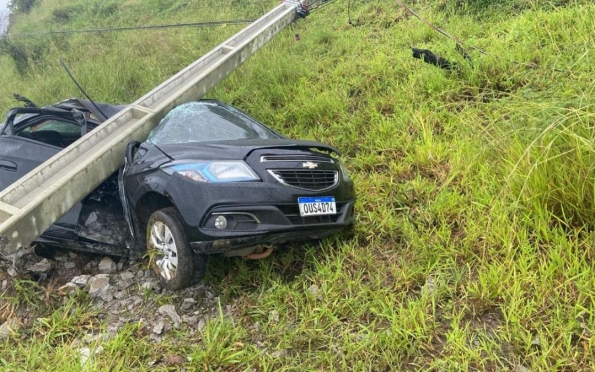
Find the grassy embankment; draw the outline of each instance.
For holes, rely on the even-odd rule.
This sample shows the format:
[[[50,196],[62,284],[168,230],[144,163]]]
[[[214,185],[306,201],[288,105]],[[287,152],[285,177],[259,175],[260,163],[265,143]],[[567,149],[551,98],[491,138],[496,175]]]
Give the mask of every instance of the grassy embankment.
[[[297,246],[259,262],[212,258],[208,280],[222,295],[223,304],[231,304],[233,316],[211,321],[202,333],[173,332],[159,345],[152,344],[131,325],[106,344],[95,370],[141,370],[160,355],[175,354],[193,357],[186,368],[281,370],[509,370],[520,364],[535,370],[592,370],[595,366],[594,270],[595,202],[593,122],[595,100],[593,96],[595,7],[586,1],[501,1],[502,5],[480,6],[479,1],[441,1],[411,2],[427,19],[494,56],[472,54],[472,67],[454,51],[454,44],[408,15],[392,1],[355,2],[352,11],[359,27],[346,25],[346,1],[336,2],[281,34],[209,95],[240,107],[288,136],[326,141],[342,149],[359,192],[358,225],[353,239],[329,239],[316,246]],[[130,102],[237,30],[238,26],[213,29],[189,29],[13,39],[12,43],[27,43],[28,61],[18,70],[10,56],[0,55],[1,111],[13,105],[7,93],[18,92],[44,104],[79,94],[56,62],[61,56],[90,93],[99,101]],[[66,302],[40,301],[32,293],[41,289],[20,283],[10,305],[42,309],[45,317],[0,346],[0,365],[7,370],[78,370],[74,340],[103,327],[82,297]],[[205,2],[159,1],[92,2],[47,0],[27,14],[15,18],[12,33],[51,29],[179,22],[255,15],[269,6],[201,8]],[[458,62],[460,69],[448,72],[410,58],[409,46],[429,48]],[[256,347],[258,340],[268,347],[264,353]],[[536,64],[531,69],[513,61]]]

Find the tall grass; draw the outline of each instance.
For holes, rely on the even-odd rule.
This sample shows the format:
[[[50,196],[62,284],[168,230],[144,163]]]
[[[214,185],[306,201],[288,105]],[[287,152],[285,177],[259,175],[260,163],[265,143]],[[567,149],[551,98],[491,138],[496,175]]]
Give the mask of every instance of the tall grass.
[[[181,353],[192,358],[185,368],[280,370],[512,370],[519,364],[535,370],[592,370],[595,366],[592,351],[595,342],[593,244],[595,220],[593,168],[593,37],[595,6],[581,1],[546,2],[517,0],[496,2],[409,2],[432,22],[491,54],[471,53],[472,63],[465,61],[454,49],[454,43],[433,32],[390,1],[354,2],[352,11],[358,27],[347,25],[346,1],[338,1],[282,33],[209,94],[239,107],[288,136],[325,141],[340,148],[358,189],[357,226],[353,237],[325,239],[321,244],[286,247],[267,260],[256,262],[211,258],[207,281],[219,291],[230,313],[212,320],[202,334],[170,334],[160,346],[153,345],[134,328],[124,330],[118,340],[109,344],[109,353],[126,364],[102,358],[97,370],[140,368],[163,353]],[[55,37],[32,41],[46,46],[39,59],[30,59],[27,72],[19,75],[9,55],[0,56],[2,87],[0,107],[4,110],[13,104],[7,93],[16,91],[44,105],[78,93],[55,61],[62,56],[88,91],[99,101],[130,102],[237,30],[229,28],[195,29]],[[155,24],[225,18],[227,11],[238,17],[259,12],[238,2],[201,9],[203,2],[62,2],[48,0],[37,10],[14,21],[13,33],[54,28],[61,9],[74,9],[59,27],[83,27],[145,23]],[[75,352],[64,339],[46,347],[40,339],[23,335],[0,347],[2,362],[9,369],[36,369],[42,362],[28,364],[14,350],[37,349],[40,361],[74,369],[68,362]],[[411,58],[410,46],[428,48],[458,63],[459,69],[448,72]],[[98,10],[116,4],[110,15],[94,16]],[[84,323],[89,315],[84,311],[76,316]],[[64,325],[78,337],[74,324]]]

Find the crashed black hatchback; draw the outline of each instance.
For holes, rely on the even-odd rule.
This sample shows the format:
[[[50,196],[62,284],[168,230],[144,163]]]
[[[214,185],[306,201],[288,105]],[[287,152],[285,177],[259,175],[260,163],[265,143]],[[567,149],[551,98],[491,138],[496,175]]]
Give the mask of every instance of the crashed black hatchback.
[[[148,254],[151,264],[167,289],[179,289],[198,281],[205,272],[205,254],[217,254],[255,258],[267,257],[274,247],[284,242],[322,238],[349,228],[354,222],[355,194],[353,184],[338,158],[339,152],[330,146],[317,142],[287,139],[239,110],[215,100],[202,100],[181,105],[169,112],[143,143],[133,142],[128,145],[123,167],[40,237],[38,242],[108,254],[131,255],[139,253]],[[7,175],[23,176],[18,170],[21,152],[14,147],[5,150],[4,141],[26,141],[29,145],[42,135],[52,136],[54,143],[45,142],[35,145],[53,148],[55,154],[72,140],[66,138],[59,142],[56,133],[64,138],[74,129],[58,122],[78,123],[80,136],[93,129],[101,120],[93,120],[93,106],[85,109],[65,110],[64,115],[48,118],[47,112],[37,114],[45,120],[55,120],[52,125],[20,124],[37,116],[31,111],[17,123],[7,121],[0,137],[0,187],[5,188],[13,181]],[[18,168],[13,170],[2,167],[8,160]],[[36,160],[40,163],[53,155],[50,151]],[[80,111],[87,115],[87,119],[80,120]],[[78,121],[68,115],[79,116]]]

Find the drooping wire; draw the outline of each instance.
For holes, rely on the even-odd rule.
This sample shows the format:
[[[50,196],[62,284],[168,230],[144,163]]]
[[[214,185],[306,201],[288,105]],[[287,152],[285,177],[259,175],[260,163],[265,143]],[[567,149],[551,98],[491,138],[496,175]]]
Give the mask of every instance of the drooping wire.
[[[194,27],[211,27],[223,25],[230,25],[250,23],[254,22],[256,19],[238,19],[234,20],[228,20],[214,21],[198,22],[174,24],[137,26],[91,29],[69,30],[57,30],[42,32],[30,32],[11,34],[7,35],[10,37],[22,37],[66,34],[93,33],[124,31],[137,30],[164,29],[171,28]],[[319,0],[317,3],[310,7],[310,12],[317,11],[329,5],[336,0]],[[349,0],[348,7],[348,19],[349,24],[353,24],[350,14],[351,0]],[[255,1],[253,2],[245,3],[240,5],[253,4],[259,4],[268,3],[268,1]]]
[[[227,4],[226,4],[222,2],[218,4],[221,9],[225,6],[238,6],[253,5],[268,4],[266,5],[274,4],[274,1],[268,0],[259,0],[261,1],[242,2],[240,3],[231,1]],[[205,8],[218,9],[212,5],[210,5],[205,4],[194,8]]]
[[[458,50],[463,56],[465,59],[469,58],[466,52],[464,47],[470,50],[474,50],[480,53],[480,54],[494,58],[498,58],[498,56],[490,53],[480,48],[463,43],[460,39],[449,34],[447,32],[436,26],[414,11],[409,7],[405,4],[403,0],[396,0],[396,2],[408,12],[420,20],[433,30],[452,40],[457,44]],[[531,68],[538,68],[537,64],[533,63],[534,62],[529,63],[513,60],[514,64],[521,65]],[[563,72],[566,70],[556,69],[552,70],[559,72]]]
[[[85,96],[98,111],[103,117],[103,120],[107,120],[108,118],[95,103],[85,91],[83,88],[74,77],[62,59],[59,59],[59,61],[66,72],[71,79],[74,83]]]
[[[320,1],[310,7],[310,13],[317,11],[326,7],[336,0],[327,0],[325,1]]]
[[[319,1],[309,6],[309,12],[312,13],[320,10],[326,7],[332,3],[337,0],[319,0]],[[353,22],[351,18],[350,11],[351,4],[351,0],[348,0],[348,23],[354,26],[356,26],[357,22]]]
[[[452,40],[456,43],[461,46],[465,45],[461,40],[449,34],[445,31],[437,27],[428,21],[409,7],[401,0],[396,0],[399,5],[412,15],[419,19],[429,27],[441,34]],[[487,52],[479,48],[471,46],[467,46],[468,49],[475,50],[484,55],[489,55]]]

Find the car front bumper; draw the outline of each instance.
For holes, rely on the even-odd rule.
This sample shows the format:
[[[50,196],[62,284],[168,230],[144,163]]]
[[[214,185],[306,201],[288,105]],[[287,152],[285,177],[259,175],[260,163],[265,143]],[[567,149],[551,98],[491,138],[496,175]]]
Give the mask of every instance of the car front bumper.
[[[189,243],[197,254],[211,254],[239,250],[247,247],[259,245],[277,245],[289,242],[312,240],[320,239],[350,229],[354,224],[354,201],[344,203],[338,214],[329,216],[295,218],[296,223],[292,222],[281,210],[274,207],[258,207],[270,214],[276,213],[281,223],[275,224],[258,224],[253,231],[228,231],[224,232],[200,229],[201,234],[208,236],[214,240],[193,241]],[[326,219],[328,221],[333,220],[336,222],[322,222]]]
[[[261,244],[271,244],[275,245],[293,241],[319,239],[346,230],[354,224],[354,206],[356,201],[353,183],[343,181],[331,190],[319,192],[308,191],[269,182],[232,183],[226,184],[203,184],[197,187],[195,183],[175,174],[171,179],[166,191],[184,220],[186,236],[192,248],[199,254],[223,253]],[[301,217],[299,212],[298,197],[330,196],[335,198],[337,213],[329,215]],[[214,220],[219,216],[225,216],[227,223],[226,229],[216,229]]]

